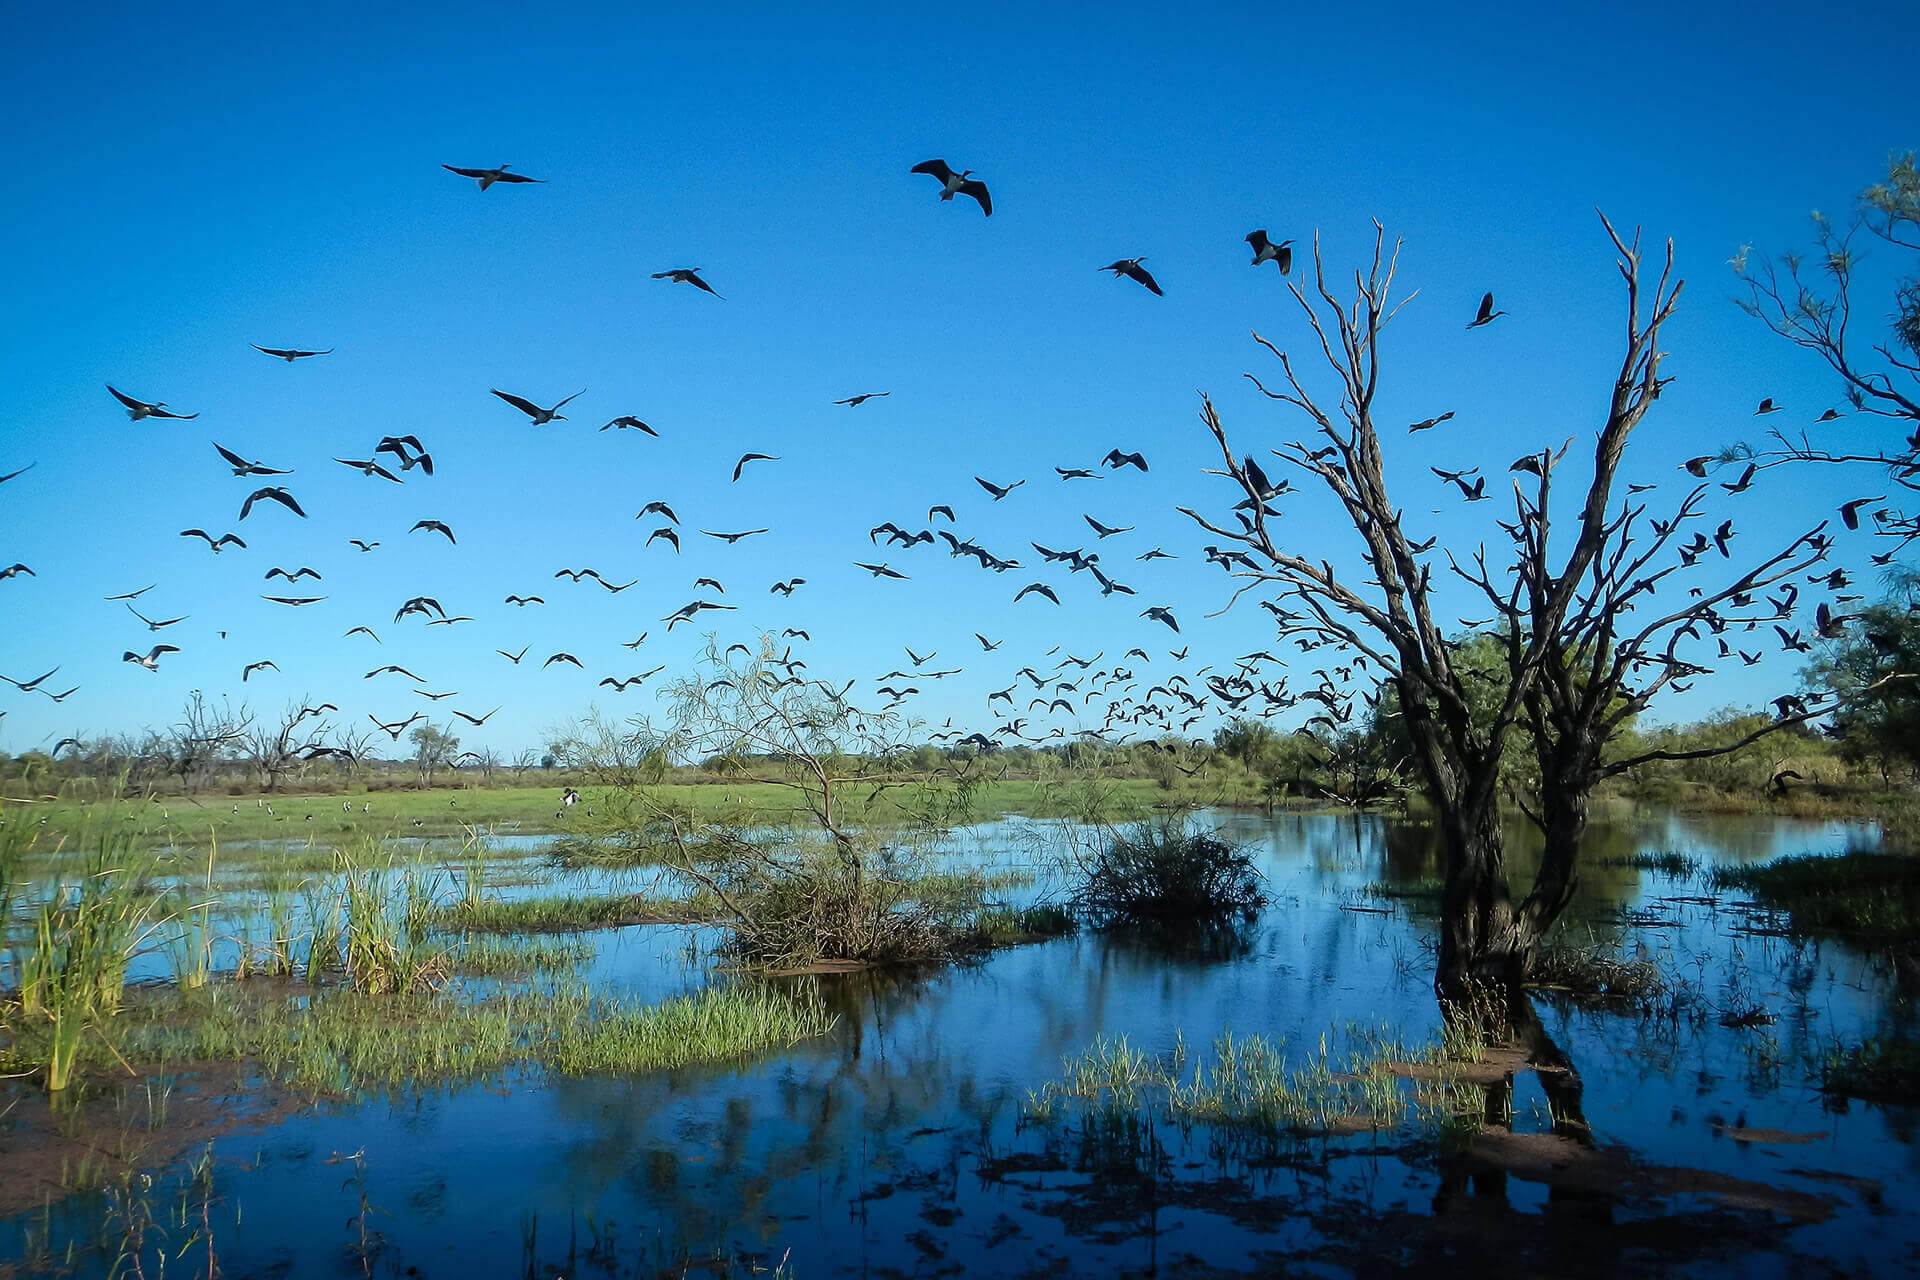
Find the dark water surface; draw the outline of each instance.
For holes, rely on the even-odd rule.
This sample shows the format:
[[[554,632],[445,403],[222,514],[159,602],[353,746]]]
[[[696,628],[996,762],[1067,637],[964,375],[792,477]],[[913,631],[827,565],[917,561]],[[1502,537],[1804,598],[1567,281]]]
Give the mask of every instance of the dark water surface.
[[[1435,873],[1430,831],[1374,817],[1230,815],[1209,818],[1258,850],[1272,902],[1238,938],[1173,952],[1138,940],[1091,935],[1028,946],[917,977],[860,975],[819,980],[841,1022],[831,1035],[746,1064],[625,1078],[564,1079],[526,1072],[454,1089],[327,1106],[215,1142],[216,1240],[225,1275],[650,1275],[685,1255],[730,1254],[733,1274],[789,1256],[794,1276],[1372,1274],[1404,1268],[1532,1274],[1912,1274],[1920,1254],[1912,1109],[1827,1105],[1809,1078],[1835,1040],[1911,1032],[1909,1003],[1886,965],[1836,945],[1781,937],[1777,921],[1695,880],[1600,864],[1641,851],[1678,850],[1712,866],[1875,843],[1861,825],[1674,816],[1597,832],[1572,934],[1650,956],[1697,992],[1707,1016],[1678,1021],[1535,1001],[1543,1026],[1578,1071],[1595,1139],[1652,1166],[1699,1170],[1818,1198],[1817,1221],[1795,1221],[1722,1195],[1561,1196],[1524,1177],[1459,1177],[1422,1129],[1256,1148],[1204,1127],[1128,1123],[1068,1104],[1046,1124],[1023,1121],[1023,1103],[1098,1036],[1125,1036],[1146,1051],[1205,1046],[1224,1029],[1281,1039],[1303,1057],[1350,1022],[1392,1027],[1411,1042],[1436,1034],[1431,927],[1415,898],[1382,898],[1379,884],[1413,885]],[[650,926],[603,936],[589,976],[652,1000],[707,980],[685,949],[702,931]],[[0,1226],[0,1260],[100,1221],[97,1198],[81,1197]],[[1013,820],[968,832],[961,853],[1019,866],[1044,841],[1045,825]],[[1545,1094],[1523,1074],[1514,1095],[1514,1129],[1546,1131]],[[1720,1026],[1718,1012],[1760,1005],[1777,1020],[1745,1031]],[[356,1252],[363,1189],[379,1239],[372,1257]],[[1726,1131],[1782,1130],[1801,1141],[1739,1142]],[[361,1181],[338,1154],[363,1152]]]

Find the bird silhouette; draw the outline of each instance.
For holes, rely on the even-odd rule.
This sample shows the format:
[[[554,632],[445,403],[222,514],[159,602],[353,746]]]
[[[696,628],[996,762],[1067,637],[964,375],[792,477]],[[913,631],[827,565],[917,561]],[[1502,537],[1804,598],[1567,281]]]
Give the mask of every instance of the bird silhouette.
[[[994,501],[998,502],[1003,499],[1014,489],[1024,484],[1024,478],[1004,486],[998,485],[983,478],[975,476],[976,483],[991,495]]]
[[[123,652],[123,661],[139,665],[150,671],[157,672],[159,658],[166,653],[176,653],[181,651],[176,647],[168,644],[157,644],[144,656],[128,651]],[[21,685],[24,691],[31,686]]]
[[[1136,281],[1158,296],[1164,296],[1163,291],[1154,278],[1142,265],[1144,257],[1120,259],[1099,269],[1113,272],[1116,279],[1123,275]]]
[[[476,180],[479,189],[483,191],[496,183],[507,184],[526,184],[543,183],[547,180],[529,177],[521,174],[509,172],[510,166],[502,164],[494,168],[466,168],[443,164],[442,168],[460,176]]]
[[[1494,301],[1493,295],[1490,291],[1484,294],[1477,311],[1475,319],[1468,324],[1467,329],[1484,326],[1497,317],[1507,313],[1503,310],[1495,310],[1493,305]]]
[[[130,419],[136,421],[146,418],[154,418],[188,420],[199,417],[199,413],[183,414],[168,409],[165,402],[144,402],[121,392],[108,383],[106,388],[126,409]]]
[[[676,268],[654,273],[651,278],[658,280],[667,280],[691,285],[717,298],[723,298],[698,274],[704,268]]]
[[[750,452],[743,455],[736,464],[732,473],[732,482],[738,482],[747,463],[760,460],[773,461],[781,460],[776,456]]]
[[[971,177],[973,170],[955,171],[942,159],[930,159],[912,167],[909,173],[930,175],[941,183],[942,188],[939,199],[944,202],[952,200],[956,194],[966,195],[977,201],[985,216],[991,217],[992,205],[988,189],[984,183]]]
[[[215,442],[212,442],[216,450],[230,466],[234,476],[277,475],[291,474],[290,470],[272,468],[256,461],[250,461]]]
[[[410,528],[408,532],[421,531],[436,532],[444,535],[451,544],[457,545],[457,541],[453,532],[447,524],[439,520],[423,519]]]
[[[658,439],[659,433],[647,423],[632,415],[624,415],[611,420],[600,428],[602,432],[612,429],[635,429]]]
[[[1291,238],[1275,244],[1269,238],[1265,229],[1250,232],[1244,239],[1250,245],[1254,254],[1251,265],[1257,267],[1267,261],[1277,262],[1280,273],[1284,276],[1290,273],[1292,262]]]
[[[1136,452],[1126,453],[1115,447],[1102,460],[1102,465],[1117,471],[1126,466],[1132,466],[1144,473],[1150,469],[1142,454]]]
[[[834,405],[842,405],[850,407],[856,407],[874,398],[881,398],[891,395],[890,390],[876,393],[862,393],[843,399],[834,401]]]
[[[206,541],[213,552],[217,554],[228,544],[245,549],[247,544],[235,534],[227,533],[216,539],[205,531],[198,528],[192,528],[179,532],[181,537],[198,537]]]
[[[290,511],[297,516],[305,518],[306,514],[290,492],[283,487],[274,486],[257,489],[244,500],[238,518],[244,521],[256,502],[269,501],[277,503]]]
[[[255,344],[249,344],[257,351],[282,360],[290,364],[296,361],[332,353],[333,348],[321,350],[287,349],[269,348]]]
[[[543,408],[520,396],[490,388],[492,394],[526,414],[532,425],[538,426],[566,420],[566,416],[557,412],[572,400],[585,392],[585,388],[554,404],[551,408]]]

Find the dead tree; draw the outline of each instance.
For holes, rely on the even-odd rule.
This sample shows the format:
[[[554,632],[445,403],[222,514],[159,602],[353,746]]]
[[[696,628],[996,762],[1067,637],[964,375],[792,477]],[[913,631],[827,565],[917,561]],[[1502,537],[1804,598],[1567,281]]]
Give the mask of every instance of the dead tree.
[[[1229,516],[1212,519],[1181,508],[1202,527],[1239,548],[1209,555],[1266,600],[1284,638],[1310,648],[1333,645],[1377,669],[1394,688],[1418,775],[1435,808],[1444,849],[1443,911],[1436,988],[1448,998],[1488,983],[1518,991],[1544,936],[1571,901],[1594,786],[1647,761],[1718,754],[1831,709],[1785,700],[1778,718],[1737,743],[1695,752],[1650,751],[1623,758],[1611,752],[1634,717],[1672,684],[1709,673],[1713,637],[1790,620],[1792,597],[1755,607],[1767,590],[1826,558],[1831,544],[1822,523],[1745,571],[1691,594],[1669,575],[1722,563],[1729,536],[1683,542],[1688,521],[1704,514],[1710,484],[1698,483],[1666,520],[1649,520],[1645,503],[1614,499],[1615,479],[1634,430],[1662,392],[1660,337],[1683,285],[1672,276],[1672,245],[1649,295],[1637,233],[1630,245],[1603,218],[1626,290],[1625,348],[1594,439],[1592,474],[1569,525],[1553,538],[1553,480],[1568,446],[1524,456],[1511,463],[1513,524],[1503,524],[1511,560],[1477,549],[1439,549],[1445,565],[1437,585],[1429,542],[1415,545],[1389,492],[1374,411],[1382,331],[1411,297],[1392,296],[1399,249],[1377,224],[1372,262],[1345,305],[1330,289],[1316,235],[1314,298],[1298,283],[1288,285],[1337,384],[1337,402],[1313,390],[1285,351],[1254,335],[1278,360],[1285,388],[1274,391],[1247,375],[1264,394],[1306,415],[1319,437],[1271,450],[1287,467],[1323,485],[1359,538],[1366,569],[1352,572],[1287,545],[1272,520],[1292,478],[1274,482],[1254,455],[1237,456],[1210,399],[1200,413],[1244,499]],[[1545,837],[1539,873],[1518,900],[1509,884],[1503,834],[1501,753],[1522,740],[1537,758],[1537,794],[1519,803]],[[1497,637],[1505,668],[1469,680],[1454,652],[1477,632]],[[1493,614],[1450,634],[1449,622],[1463,593]]]
[[[316,748],[324,748],[324,740],[331,728],[320,711],[302,704],[294,704],[285,709],[277,725],[258,725],[247,735],[241,748],[248,763],[259,773],[265,790],[275,792],[285,776],[302,768]]]

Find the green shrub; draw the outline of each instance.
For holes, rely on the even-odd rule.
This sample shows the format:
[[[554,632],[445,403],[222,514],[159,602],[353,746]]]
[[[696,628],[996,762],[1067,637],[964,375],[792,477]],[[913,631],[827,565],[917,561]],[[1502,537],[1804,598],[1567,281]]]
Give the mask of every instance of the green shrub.
[[[1083,880],[1075,895],[1075,904],[1091,918],[1102,924],[1185,925],[1222,921],[1236,916],[1250,920],[1265,903],[1263,880],[1245,849],[1220,840],[1215,832],[1189,830],[1183,817],[1169,816],[1143,822],[1124,831],[1112,831],[1083,863]]]

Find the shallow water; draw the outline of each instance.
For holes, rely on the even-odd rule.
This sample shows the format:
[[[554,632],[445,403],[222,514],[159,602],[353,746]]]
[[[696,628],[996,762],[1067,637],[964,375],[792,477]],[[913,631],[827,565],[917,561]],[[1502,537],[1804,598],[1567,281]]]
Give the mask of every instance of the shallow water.
[[[1495,1246],[1520,1271],[1790,1274],[1807,1268],[1907,1272],[1920,1254],[1912,1110],[1857,1105],[1830,1111],[1807,1078],[1829,1043],[1870,1033],[1912,1033],[1910,1007],[1884,965],[1837,946],[1779,937],[1770,917],[1698,883],[1601,863],[1640,851],[1678,850],[1711,865],[1872,844],[1877,833],[1859,824],[1665,816],[1597,831],[1574,933],[1644,951],[1696,987],[1713,1011],[1763,1005],[1778,1021],[1747,1031],[1536,1002],[1544,1027],[1582,1076],[1586,1116],[1602,1144],[1625,1144],[1644,1165],[1695,1168],[1822,1197],[1827,1220],[1794,1226],[1698,1196],[1661,1204],[1577,1201],[1521,1179],[1481,1179],[1463,1188],[1427,1143],[1392,1134],[1315,1141],[1258,1153],[1206,1129],[1104,1127],[1069,1107],[1053,1124],[1022,1123],[1022,1102],[1098,1036],[1123,1034],[1148,1051],[1204,1045],[1224,1029],[1279,1038],[1301,1053],[1349,1022],[1389,1025],[1416,1042],[1439,1025],[1430,986],[1432,929],[1414,899],[1381,899],[1368,886],[1415,883],[1435,872],[1430,831],[1379,817],[1209,815],[1258,851],[1272,901],[1255,924],[1223,945],[1172,953],[1131,938],[1091,935],[1014,949],[924,976],[821,979],[841,1022],[831,1035],[749,1063],[624,1078],[562,1079],[531,1071],[463,1087],[325,1107],[217,1144],[217,1240],[226,1274],[330,1275],[360,1269],[354,1168],[328,1157],[362,1150],[382,1274],[620,1274],[717,1249],[770,1265],[790,1250],[795,1275],[1365,1273],[1396,1266],[1467,1265]],[[704,931],[655,926],[596,934],[591,980],[651,1000],[701,984]],[[1048,825],[1011,820],[962,833],[952,856],[1035,873],[1021,901],[1056,887],[1037,849]],[[99,1203],[84,1197],[0,1227],[0,1259],[101,1218]],[[1515,1095],[1515,1130],[1548,1128],[1540,1086],[1523,1074]],[[1790,1144],[1736,1142],[1725,1130],[1782,1130],[1811,1138]],[[566,890],[607,885],[596,873],[566,878]]]

